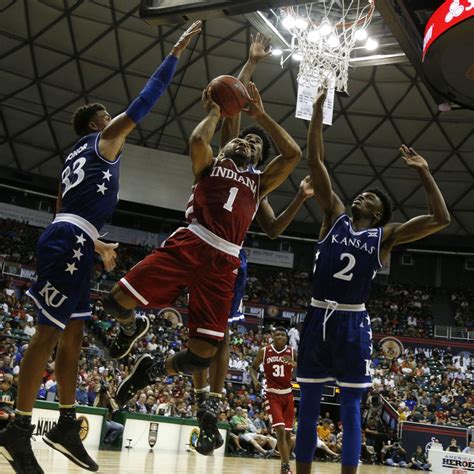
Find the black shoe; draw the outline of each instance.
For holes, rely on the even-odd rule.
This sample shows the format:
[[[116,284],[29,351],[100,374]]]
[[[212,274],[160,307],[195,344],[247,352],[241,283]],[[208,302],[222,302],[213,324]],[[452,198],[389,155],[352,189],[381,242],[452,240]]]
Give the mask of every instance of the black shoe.
[[[43,437],[43,441],[52,448],[65,455],[70,460],[80,467],[93,472],[97,471],[99,467],[89,455],[84,447],[80,437],[80,433],[82,425],[82,420],[73,420],[69,421],[60,421],[50,430]]]
[[[209,397],[204,403],[204,404],[199,407],[197,415],[200,431],[196,446],[196,451],[201,454],[207,456],[213,454],[214,450],[219,448],[223,444],[223,440],[218,430],[217,423],[217,413],[219,405],[219,400],[214,397]]]
[[[31,445],[31,437],[36,427],[33,425],[28,428],[22,428],[18,426],[13,422],[10,422],[7,427],[0,431],[0,452],[8,461],[17,474],[45,474],[34,455]]]
[[[147,333],[149,329],[150,323],[149,319],[145,316],[136,316],[136,330],[134,334],[130,336],[124,335],[122,328],[116,338],[113,340],[109,348],[109,354],[110,358],[115,359],[120,359],[124,357],[129,353],[136,341],[142,337]]]
[[[129,375],[121,382],[116,391],[115,400],[121,409],[135,394],[138,391],[149,385],[154,384],[157,378],[165,374],[164,365],[164,360],[156,360],[148,354],[144,354],[137,360]]]

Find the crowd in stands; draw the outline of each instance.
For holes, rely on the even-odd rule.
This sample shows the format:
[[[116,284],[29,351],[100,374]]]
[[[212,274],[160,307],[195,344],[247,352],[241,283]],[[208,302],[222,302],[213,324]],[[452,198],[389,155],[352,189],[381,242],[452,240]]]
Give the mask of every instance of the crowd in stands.
[[[374,388],[368,397],[364,414],[364,442],[362,459],[367,462],[387,462],[396,465],[398,458],[406,458],[407,465],[414,462],[417,453],[402,455],[395,443],[395,434],[382,423],[380,416],[382,396],[395,407],[400,421],[405,420],[473,428],[474,424],[473,413],[474,395],[472,390],[474,369],[472,361],[455,356],[449,351],[407,351],[397,359],[389,359],[377,347],[373,354]],[[275,442],[263,404],[263,396],[251,387],[249,368],[259,348],[271,341],[271,331],[242,330],[241,326],[232,330],[230,341],[230,369],[242,371],[242,384],[227,383],[220,419],[231,425],[231,449],[238,454],[250,452],[257,456],[267,456],[274,453]],[[29,284],[19,287],[6,277],[0,275],[0,423],[8,419],[13,406],[20,363],[30,338],[34,335],[34,306],[24,293]],[[115,388],[128,374],[133,363],[133,355],[118,363],[107,360],[104,348],[117,333],[118,325],[105,313],[99,297],[93,304],[93,318],[88,324],[88,334],[84,339],[78,379],[77,400],[78,404],[106,406],[114,413],[117,409],[110,400]],[[391,284],[384,287],[375,286],[369,307],[374,332],[419,337],[432,337],[433,322],[431,312],[432,291],[428,289],[411,289],[404,285]],[[304,308],[309,300],[308,273],[250,265],[245,302]],[[184,377],[167,377],[137,394],[125,409],[134,412],[189,418],[195,416],[196,409],[191,380]],[[152,323],[150,333],[136,345],[136,352],[171,354],[180,350],[186,345],[188,331],[180,322],[156,310],[146,312]],[[34,244],[40,231],[25,224],[2,220],[0,224],[0,254],[12,261],[34,266]],[[318,449],[317,456],[328,459],[338,459],[341,449],[341,425],[327,414],[320,419],[318,432],[325,445]],[[118,268],[105,275],[97,264],[94,281],[116,281],[135,263],[148,253],[148,249],[124,245],[119,247]],[[451,299],[456,308],[456,321],[462,325],[472,324],[472,309],[474,305],[473,290],[453,293]],[[56,395],[56,383],[52,358],[45,369],[38,398],[52,400]],[[187,296],[182,294],[176,306],[186,306]],[[419,465],[425,466],[420,456]]]
[[[406,285],[394,284],[390,284],[385,287],[374,285],[368,305],[368,310],[371,317],[372,330],[376,333],[426,338],[427,337],[433,337],[433,319],[431,310],[432,290],[428,289],[412,289]]]
[[[452,293],[451,297],[451,301],[454,306],[454,320],[458,326],[474,330],[474,288],[471,287],[462,291]]]

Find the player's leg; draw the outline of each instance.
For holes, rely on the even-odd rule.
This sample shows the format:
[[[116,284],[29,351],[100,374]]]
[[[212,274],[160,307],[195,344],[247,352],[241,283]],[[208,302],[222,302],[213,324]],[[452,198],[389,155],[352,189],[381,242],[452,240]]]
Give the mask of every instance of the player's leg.
[[[357,473],[359,463],[361,448],[361,400],[365,389],[361,388],[355,388],[341,387],[341,418],[343,426],[342,466],[341,474],[353,474]]]
[[[282,472],[287,472],[289,469],[289,447],[286,440],[286,436],[285,427],[286,423],[285,419],[286,403],[287,403],[286,396],[283,396],[269,392],[266,393],[266,404],[268,413],[271,415],[272,423],[272,427],[274,430],[277,437],[277,444],[281,459],[281,468]]]
[[[75,226],[67,223],[58,223],[48,227],[39,238],[37,249],[37,270],[38,278],[28,292],[37,307],[37,326],[21,364],[18,387],[17,402],[17,413],[13,422],[4,430],[0,431],[0,450],[7,458],[14,468],[20,472],[43,473],[32,452],[30,439],[32,434],[31,417],[34,404],[46,364],[69,320],[70,316],[77,304],[80,295],[77,290],[85,279],[89,281],[93,261],[94,247],[93,241]],[[74,260],[75,246],[81,249],[81,260]]]
[[[191,248],[203,243],[194,234],[184,229],[180,229],[165,241],[164,245],[154,251],[133,267],[114,287],[103,303],[105,311],[120,323],[120,331],[109,347],[109,357],[119,360],[128,354],[137,340],[147,333],[150,324],[148,318],[136,315],[134,309],[137,305],[146,306],[158,306],[172,304],[186,285],[194,270],[193,266],[196,262]]]
[[[36,332],[30,341],[28,348],[22,360],[19,376],[16,409],[16,415],[6,428],[0,431],[0,453],[4,455],[16,472],[26,472],[34,474],[44,473],[35,458],[31,446],[31,438],[34,428],[31,424],[32,412],[45,367],[61,334],[58,328],[38,323],[36,327]]]
[[[370,367],[372,344],[371,338],[370,319],[366,311],[361,311],[338,315],[338,320],[333,322],[338,324],[341,340],[338,348],[334,350],[335,369],[337,373],[337,381],[341,388],[341,418],[343,426],[342,461],[342,474],[355,474],[358,468],[360,457],[362,441],[361,436],[361,400],[364,393],[371,384],[371,371]]]
[[[300,400],[298,416],[298,423],[295,449],[297,472],[299,474],[310,474],[316,446],[317,433],[316,429],[320,411],[320,405],[324,384],[322,383],[300,383]]]
[[[219,412],[225,380],[227,373],[229,361],[229,330],[227,327],[223,340],[219,341],[216,353],[212,359],[209,371],[193,374],[194,386],[198,405],[197,416],[199,422],[209,406],[212,411]],[[207,435],[205,430],[200,430],[197,446],[197,451],[201,453],[201,446],[206,447],[207,443],[203,438]],[[214,449],[220,448],[224,441],[217,428],[214,434],[215,440]],[[209,384],[207,377],[209,372]]]
[[[83,445],[80,437],[81,421],[76,420],[76,411],[75,406],[77,378],[84,327],[84,319],[71,319],[59,340],[56,356],[55,367],[55,372],[58,385],[59,405],[60,416],[58,422],[43,438],[46,444],[60,452],[82,468],[92,471],[98,471],[98,465],[89,455]],[[83,292],[88,299],[89,293],[89,284],[87,280],[87,287]],[[84,306],[89,307],[88,302]],[[78,309],[78,313],[83,312]]]
[[[236,277],[234,271],[241,261],[236,258],[211,249],[210,259],[215,258],[212,267],[203,272],[198,281],[190,287],[190,300],[189,304],[190,316],[190,321],[189,325],[191,334],[209,334],[219,341],[216,347],[217,351],[213,359],[214,365],[211,372],[211,391],[208,398],[204,400],[199,409],[201,416],[199,421],[200,433],[196,447],[197,452],[206,455],[210,455],[216,447],[220,447],[223,441],[217,427],[217,419],[219,412],[222,392],[228,367],[228,339],[225,334],[228,333],[228,319],[234,294],[234,284]]]

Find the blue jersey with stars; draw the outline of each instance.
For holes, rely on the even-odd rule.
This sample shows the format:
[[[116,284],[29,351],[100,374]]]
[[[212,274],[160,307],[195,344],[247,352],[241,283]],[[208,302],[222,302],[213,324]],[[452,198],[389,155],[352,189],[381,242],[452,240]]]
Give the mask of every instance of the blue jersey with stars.
[[[119,169],[120,155],[113,161],[106,160],[100,153],[98,148],[100,133],[96,132],[80,138],[75,145],[65,160],[61,176],[62,202],[61,213],[78,215],[89,222],[99,231],[112,214],[118,201],[119,179]]]
[[[346,214],[342,214],[336,220],[328,233],[322,240],[318,241],[314,267],[312,295],[314,299],[335,301],[341,304],[358,304],[366,302],[368,298],[373,278],[382,266],[380,259],[380,245],[383,231],[381,227],[368,229],[361,231],[355,231],[352,227],[350,217]]]

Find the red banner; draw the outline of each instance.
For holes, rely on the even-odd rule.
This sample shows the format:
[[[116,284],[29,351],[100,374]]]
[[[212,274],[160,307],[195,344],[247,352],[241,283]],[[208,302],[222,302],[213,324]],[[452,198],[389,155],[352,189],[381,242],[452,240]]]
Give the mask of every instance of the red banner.
[[[423,47],[423,61],[428,50],[435,40],[451,28],[463,21],[474,16],[474,0],[446,0],[434,13],[429,20],[425,28]]]

